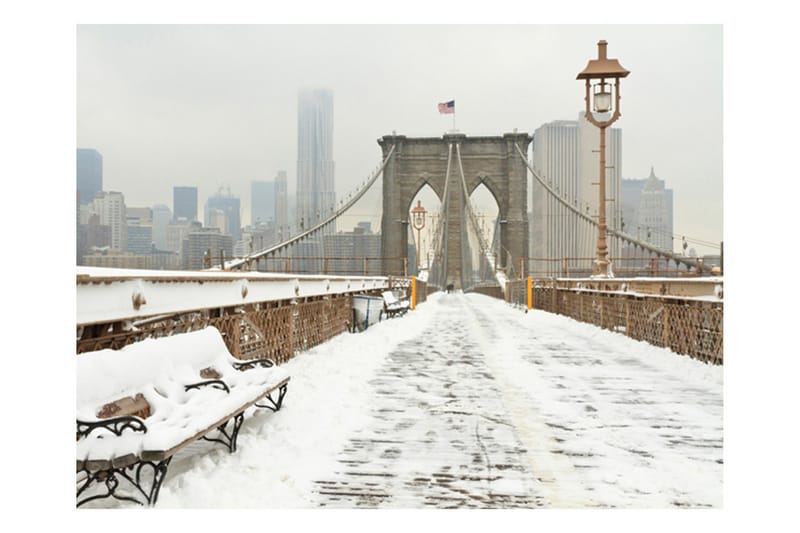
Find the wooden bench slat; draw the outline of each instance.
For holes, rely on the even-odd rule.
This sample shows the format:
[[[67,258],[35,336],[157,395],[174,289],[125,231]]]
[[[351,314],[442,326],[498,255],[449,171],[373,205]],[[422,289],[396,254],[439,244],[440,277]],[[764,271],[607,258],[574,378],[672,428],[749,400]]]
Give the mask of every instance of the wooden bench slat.
[[[212,432],[270,394],[278,390],[283,386],[288,384],[290,378],[287,377],[271,388],[251,401],[202,430],[187,438],[183,441],[166,450],[143,450],[141,454],[142,460],[147,461],[158,462],[166,459],[172,456],[182,449]]]

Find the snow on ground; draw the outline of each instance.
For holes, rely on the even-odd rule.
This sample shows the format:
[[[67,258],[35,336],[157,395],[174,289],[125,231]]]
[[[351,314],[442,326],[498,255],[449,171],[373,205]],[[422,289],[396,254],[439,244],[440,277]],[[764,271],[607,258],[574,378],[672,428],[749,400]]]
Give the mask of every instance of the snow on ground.
[[[350,500],[321,497],[320,482],[350,486],[342,461],[353,449],[352,443],[388,430],[392,407],[406,393],[399,387],[416,388],[396,437],[414,442],[416,456],[397,444],[394,453],[363,457],[364,468],[382,468],[388,480],[368,485],[393,491],[401,486],[405,500],[392,500],[393,495],[360,501],[367,506],[413,508],[431,503],[424,493],[438,479],[437,491],[464,485],[463,493],[473,492],[471,504],[490,507],[499,500],[482,499],[466,475],[459,475],[452,458],[444,470],[455,474],[444,484],[441,471],[433,472],[426,485],[418,473],[431,468],[430,460],[418,455],[423,448],[475,458],[471,469],[484,469],[504,453],[507,473],[489,489],[513,494],[522,505],[563,508],[606,507],[637,508],[722,507],[722,367],[714,367],[568,318],[537,311],[527,313],[504,302],[476,294],[435,294],[404,317],[384,321],[359,334],[345,333],[281,366],[292,375],[283,409],[277,413],[263,410],[247,413],[235,455],[205,442],[192,445],[173,460],[159,496],[158,508],[267,508],[306,509],[331,504],[348,507]],[[469,394],[449,385],[459,380],[473,388],[487,387],[467,403],[461,398],[442,399],[435,377],[443,378],[448,395]],[[470,430],[459,442],[446,432],[460,423]],[[458,413],[452,407],[445,420],[441,406],[450,401],[459,401]],[[105,501],[95,507],[128,507],[123,503]],[[471,448],[472,432],[482,448],[476,453]],[[486,432],[487,420],[494,420],[490,441]]]

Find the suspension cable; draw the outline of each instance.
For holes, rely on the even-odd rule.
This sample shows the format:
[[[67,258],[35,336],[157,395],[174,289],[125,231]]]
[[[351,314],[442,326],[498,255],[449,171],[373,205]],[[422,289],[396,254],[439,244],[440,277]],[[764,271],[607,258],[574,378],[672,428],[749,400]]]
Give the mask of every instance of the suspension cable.
[[[501,287],[505,286],[505,281],[500,274],[496,267],[493,254],[481,231],[471,203],[463,169],[460,151],[460,145],[456,144],[458,163],[461,180],[464,196],[464,203],[466,207],[466,211],[473,230],[477,237],[481,252],[491,266],[497,280]]]
[[[366,181],[364,185],[352,198],[329,217],[308,230],[297,235],[283,242],[261,251],[233,261],[226,262],[226,268],[235,269],[239,269],[262,257],[270,255],[285,249],[299,242],[305,238],[331,224],[335,223],[336,219],[340,216],[362,198],[382,173],[394,153],[396,145],[392,145],[386,157],[378,168],[374,171],[372,176]]]
[[[607,227],[607,232],[620,239],[674,261],[676,264],[681,263],[688,267],[697,267],[697,261],[692,259],[669,252],[613,228]],[[591,217],[583,213],[554,191],[538,174],[520,148],[518,144],[514,144],[520,156],[537,181],[558,201],[580,217],[579,218],[594,226],[598,226],[598,222]]]
[[[434,276],[434,284],[443,285],[441,278],[442,271],[446,279],[446,269],[447,259],[446,254],[442,255],[442,248],[445,241],[444,236],[447,230],[447,211],[449,204],[449,197],[448,193],[452,154],[452,143],[450,143],[448,149],[448,156],[443,195],[443,200],[441,204],[441,211],[434,236],[434,259],[439,258],[437,265],[437,276]]]

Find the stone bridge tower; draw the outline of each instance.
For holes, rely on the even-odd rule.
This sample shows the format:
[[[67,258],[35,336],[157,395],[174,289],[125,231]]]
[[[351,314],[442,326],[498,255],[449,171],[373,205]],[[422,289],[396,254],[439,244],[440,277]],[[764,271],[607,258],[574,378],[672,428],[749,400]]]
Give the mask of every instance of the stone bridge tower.
[[[425,185],[429,185],[443,203],[447,173],[449,145],[453,145],[447,193],[449,200],[446,216],[447,228],[444,247],[446,251],[447,283],[453,283],[456,288],[462,288],[461,227],[468,222],[463,217],[465,201],[457,157],[456,145],[460,147],[461,159],[467,190],[470,195],[482,183],[490,191],[497,203],[500,223],[500,241],[504,251],[498,259],[500,268],[508,267],[509,253],[515,261],[528,255],[527,167],[517,151],[516,144],[526,155],[532,137],[526,133],[505,134],[501,137],[471,137],[454,133],[438,138],[410,138],[398,135],[385,136],[378,140],[385,160],[393,144],[396,150],[383,172],[382,257],[403,257],[407,256],[409,213],[413,199]]]

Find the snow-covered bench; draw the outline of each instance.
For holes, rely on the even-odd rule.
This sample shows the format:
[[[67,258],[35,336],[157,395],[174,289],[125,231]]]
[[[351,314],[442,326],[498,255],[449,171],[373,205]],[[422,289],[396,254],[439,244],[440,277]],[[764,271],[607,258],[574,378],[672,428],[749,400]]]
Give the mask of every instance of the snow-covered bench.
[[[401,300],[391,291],[384,291],[382,295],[384,302],[384,312],[388,317],[392,317],[396,315],[403,315],[408,311],[410,304],[408,300]]]
[[[218,330],[209,326],[203,330],[156,339],[147,339],[116,351],[106,350],[81,354],[77,358],[77,506],[99,498],[113,498],[154,505],[172,456],[199,438],[219,442],[234,453],[245,410],[253,405],[277,411],[281,408],[289,379],[288,373],[269,360],[240,361],[230,355]],[[128,492],[116,491],[120,483],[134,489]]]

